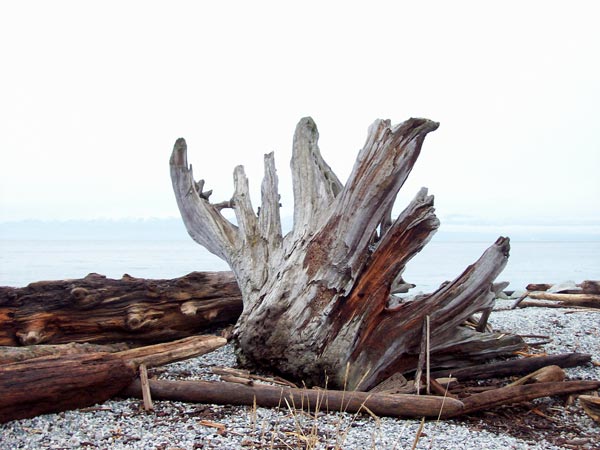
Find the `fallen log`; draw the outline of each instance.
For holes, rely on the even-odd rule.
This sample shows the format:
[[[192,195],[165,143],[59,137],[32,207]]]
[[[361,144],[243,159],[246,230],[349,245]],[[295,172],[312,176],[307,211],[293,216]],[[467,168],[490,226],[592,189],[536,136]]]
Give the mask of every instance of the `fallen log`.
[[[91,353],[87,354],[63,355],[42,357],[4,365],[0,369],[0,424],[12,420],[33,417],[40,414],[56,412],[88,406],[103,402],[114,396],[131,382],[136,374],[135,368],[113,354],[107,353]]]
[[[530,301],[524,300],[526,301],[520,301],[515,307],[522,308],[531,307],[550,308],[565,309],[565,308],[577,310],[578,309],[585,310],[589,310],[589,307],[573,305],[568,304],[561,302],[539,301],[533,301],[535,300]],[[514,307],[510,309],[515,309]]]
[[[555,293],[560,293],[558,292],[567,293],[596,294],[600,294],[600,281],[592,280],[584,280],[583,282],[575,285],[577,289],[573,289],[573,291],[563,292],[562,290],[553,292]],[[530,292],[547,291],[558,285],[547,283],[531,283],[526,286],[526,290]]]
[[[556,301],[560,302],[564,305],[570,305],[592,307],[600,308],[600,295],[596,294],[569,294],[557,293],[535,292],[531,292],[527,296],[532,299],[543,300]]]
[[[566,353],[562,354],[532,357],[496,362],[489,362],[484,364],[461,368],[435,371],[431,373],[431,377],[437,378],[450,377],[456,378],[461,381],[504,377],[525,374],[533,372],[546,366],[555,365],[563,368],[581,366],[591,362],[591,355],[578,353]]]
[[[317,389],[301,389],[260,384],[244,384],[221,381],[181,381],[149,380],[152,399],[227,405],[240,405],[270,407],[288,407],[312,412],[339,411],[353,413],[369,411],[379,416],[404,417],[425,417],[436,418],[440,416],[459,415],[462,408],[462,402],[456,399],[437,396],[402,394],[391,395],[353,391],[345,391]],[[141,382],[135,379],[120,395],[138,398],[142,398]]]
[[[138,366],[143,363],[150,365],[164,364],[209,352],[225,344],[226,340],[216,336],[199,336],[178,342],[157,345],[114,353],[101,352],[45,356],[7,364],[0,366],[0,423],[12,420],[31,417],[45,413],[56,412],[88,406],[105,401],[113,397],[130,383],[136,375]]]
[[[135,278],[125,275],[119,280],[107,278],[97,274],[91,274],[84,278],[75,280],[39,281],[22,288],[0,287],[0,345],[12,346],[77,342],[105,343],[124,342],[144,344],[171,340],[194,335],[213,327],[233,324],[241,314],[242,304],[240,291],[231,272],[194,272],[185,276],[170,280],[156,280]]]

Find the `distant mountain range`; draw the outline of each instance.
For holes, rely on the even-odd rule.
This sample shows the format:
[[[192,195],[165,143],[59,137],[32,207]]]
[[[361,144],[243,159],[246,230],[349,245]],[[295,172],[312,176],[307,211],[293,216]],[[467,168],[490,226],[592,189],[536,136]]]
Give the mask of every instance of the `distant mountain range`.
[[[6,222],[0,222],[0,239],[11,240],[185,240],[190,239],[181,220],[177,218],[156,219],[82,220],[52,221],[30,220]],[[462,219],[456,220],[452,217],[442,218],[442,226],[433,239],[437,241],[492,241],[501,235],[506,235],[517,241],[600,241],[600,225],[595,223],[545,223],[529,224],[525,222],[515,223],[494,223]],[[284,232],[291,229],[293,221],[291,217],[283,218]]]

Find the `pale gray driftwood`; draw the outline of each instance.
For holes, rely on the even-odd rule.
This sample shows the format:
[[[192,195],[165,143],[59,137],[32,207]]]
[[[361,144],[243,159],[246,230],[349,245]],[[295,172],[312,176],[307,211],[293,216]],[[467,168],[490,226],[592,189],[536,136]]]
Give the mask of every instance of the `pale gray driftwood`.
[[[509,250],[508,238],[500,238],[477,261],[454,280],[433,293],[393,308],[388,307],[392,288],[398,289],[399,276],[410,259],[424,247],[440,224],[433,209],[433,199],[424,187],[396,219],[392,220],[391,213],[396,197],[418,158],[425,136],[438,127],[438,123],[425,119],[411,119],[393,127],[389,121],[377,120],[370,126],[365,144],[346,183],[342,184],[320,154],[317,127],[311,118],[303,118],[296,127],[291,165],[294,197],[294,226],[286,236],[281,235],[278,184],[273,154],[266,155],[260,209],[255,209],[250,198],[248,181],[241,166],[234,169],[234,193],[230,200],[216,204],[210,203],[203,181],[196,183],[187,160],[186,142],[179,138],[175,144],[170,162],[173,187],[182,218],[191,237],[230,265],[242,292],[244,308],[233,333],[241,360],[311,383],[322,383],[327,377],[331,386],[368,389],[394,373],[414,370],[420,346],[422,324],[426,315],[431,317],[431,367],[451,367],[470,359],[480,360],[511,351],[524,345],[520,338],[478,332],[461,327],[465,320],[478,312],[483,312],[482,329],[494,302],[493,282],[506,264]],[[223,207],[233,207],[236,219],[234,225],[221,214]]]

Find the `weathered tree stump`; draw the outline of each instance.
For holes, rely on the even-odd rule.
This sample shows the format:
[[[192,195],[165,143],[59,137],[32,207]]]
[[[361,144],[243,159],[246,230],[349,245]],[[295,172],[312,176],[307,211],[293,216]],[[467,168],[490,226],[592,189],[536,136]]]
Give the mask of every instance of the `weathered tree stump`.
[[[509,252],[509,238],[500,238],[472,265],[454,280],[433,293],[395,307],[390,306],[390,296],[409,260],[424,247],[439,226],[433,207],[433,199],[424,188],[393,222],[391,215],[396,196],[416,162],[426,135],[439,125],[427,119],[412,119],[392,127],[389,121],[378,120],[369,129],[367,140],[346,183],[342,184],[321,156],[316,125],[309,117],[300,121],[295,132],[291,165],[294,190],[294,224],[291,233],[282,236],[278,187],[273,153],[265,155],[261,207],[256,212],[249,196],[248,181],[241,166],[234,169],[234,195],[229,201],[213,204],[209,200],[212,191],[204,192],[204,179],[196,183],[187,161],[187,148],[184,139],[177,139],[170,159],[171,175],[177,203],[188,231],[193,239],[230,264],[241,290],[244,308],[235,330],[235,339],[241,360],[311,383],[321,383],[328,376],[330,386],[367,389],[395,373],[415,370],[419,357],[425,319],[429,316],[431,325],[430,346],[432,367],[461,365],[466,361],[481,360],[512,351],[524,345],[519,337],[478,332],[461,326],[466,319],[481,311],[486,319],[494,303],[493,282],[506,264]],[[234,208],[236,224],[229,222],[221,213],[222,208]]]
[[[36,282],[22,288],[0,287],[0,345],[11,346],[42,344],[58,344],[74,342],[104,343],[127,342],[139,345],[177,339],[197,334],[210,328],[234,323],[241,313],[242,305],[240,292],[232,272],[194,272],[185,276],[170,280],[155,280],[136,278],[125,275],[119,281],[92,273],[83,279]]]

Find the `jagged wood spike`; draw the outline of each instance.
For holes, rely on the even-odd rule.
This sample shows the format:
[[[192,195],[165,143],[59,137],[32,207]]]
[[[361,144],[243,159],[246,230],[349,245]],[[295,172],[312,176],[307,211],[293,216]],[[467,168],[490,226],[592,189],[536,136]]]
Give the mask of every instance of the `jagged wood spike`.
[[[219,211],[210,204],[195,191],[194,180],[191,165],[188,169],[187,156],[187,146],[184,139],[180,138],[175,143],[170,160],[171,177],[178,206],[188,233],[197,242],[208,250],[226,261],[229,261],[230,249],[235,243],[238,235],[237,228],[224,218]],[[202,226],[196,225],[202,222]]]

